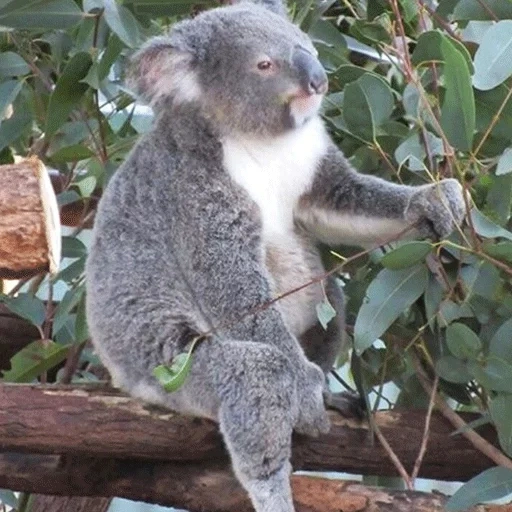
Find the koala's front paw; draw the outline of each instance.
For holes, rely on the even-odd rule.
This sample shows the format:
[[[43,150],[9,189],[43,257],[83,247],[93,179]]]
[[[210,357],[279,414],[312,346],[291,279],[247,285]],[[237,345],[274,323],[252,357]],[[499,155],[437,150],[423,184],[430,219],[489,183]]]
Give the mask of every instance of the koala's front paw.
[[[433,236],[439,238],[443,238],[447,236],[461,223],[464,218],[466,213],[466,209],[463,195],[464,191],[460,183],[454,179],[447,179],[438,183],[422,187],[412,197],[405,214],[406,219],[416,223],[421,235],[424,236]]]
[[[295,429],[298,433],[314,436],[328,432],[330,428],[330,424],[327,413],[325,408],[323,395],[325,384],[325,377],[321,369],[313,363],[307,362],[297,381],[297,387],[299,403],[299,417]]]

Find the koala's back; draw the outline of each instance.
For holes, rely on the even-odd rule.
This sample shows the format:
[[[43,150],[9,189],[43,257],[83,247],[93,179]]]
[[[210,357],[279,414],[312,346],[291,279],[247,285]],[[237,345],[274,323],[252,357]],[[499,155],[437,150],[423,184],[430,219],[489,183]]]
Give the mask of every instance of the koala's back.
[[[152,369],[163,361],[170,360],[180,348],[180,341],[190,327],[182,312],[191,310],[189,294],[180,277],[179,266],[175,258],[174,238],[176,211],[187,198],[181,197],[178,202],[175,187],[177,168],[177,150],[172,138],[165,140],[151,132],[142,139],[109,183],[101,200],[95,222],[94,236],[87,265],[87,312],[93,341],[102,358],[106,362],[115,383],[125,388],[130,388],[130,383],[151,375]],[[162,343],[163,339],[173,339],[174,343]]]

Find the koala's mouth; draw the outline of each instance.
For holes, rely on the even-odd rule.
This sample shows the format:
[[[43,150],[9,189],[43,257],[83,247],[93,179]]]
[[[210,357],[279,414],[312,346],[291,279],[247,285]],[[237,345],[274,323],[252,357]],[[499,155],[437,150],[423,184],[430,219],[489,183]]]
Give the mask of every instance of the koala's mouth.
[[[290,118],[291,118],[293,126],[298,127],[302,126],[306,122],[317,114],[319,110],[323,97],[321,94],[311,94],[301,91],[290,96],[288,102]]]

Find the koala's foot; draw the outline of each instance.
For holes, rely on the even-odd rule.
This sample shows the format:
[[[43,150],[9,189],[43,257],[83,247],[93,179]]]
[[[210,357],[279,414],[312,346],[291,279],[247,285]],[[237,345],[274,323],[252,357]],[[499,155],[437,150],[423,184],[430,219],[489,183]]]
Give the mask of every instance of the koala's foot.
[[[358,394],[354,392],[348,391],[337,393],[332,393],[328,391],[324,393],[325,406],[329,409],[337,411],[347,418],[354,418],[361,420],[365,418],[367,413],[364,399]]]
[[[330,428],[330,422],[325,407],[323,398],[325,383],[325,376],[322,370],[315,364],[305,360],[304,366],[297,379],[297,388],[299,403],[299,419],[295,426],[295,431],[299,433],[315,437],[322,433],[327,433]]]

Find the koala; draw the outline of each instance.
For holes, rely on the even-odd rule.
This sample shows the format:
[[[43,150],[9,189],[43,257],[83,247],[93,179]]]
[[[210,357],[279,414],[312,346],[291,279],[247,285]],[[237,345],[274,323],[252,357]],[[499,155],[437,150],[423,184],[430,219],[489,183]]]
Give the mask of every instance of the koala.
[[[293,512],[290,459],[292,430],[312,436],[328,431],[326,373],[331,369],[343,338],[343,293],[331,277],[307,286],[277,302],[272,299],[325,273],[317,245],[355,244],[365,246],[391,239],[412,224],[418,236],[445,237],[462,221],[465,209],[461,188],[455,179],[418,187],[399,185],[356,172],[330,138],[318,113],[329,80],[307,35],[287,19],[285,6],[277,0],[255,3],[243,2],[210,10],[176,24],[168,36],[154,38],[134,55],[130,83],[140,97],[152,106],[156,115],[153,130],[142,138],[108,184],[99,205],[87,267],[87,316],[96,350],[118,386],[134,396],[184,413],[217,420],[237,477],[249,494],[256,512]],[[195,349],[191,370],[182,388],[167,394],[153,375],[154,367],[172,361],[196,336],[211,333]],[[338,312],[325,331],[319,324],[315,308],[326,296]]]

